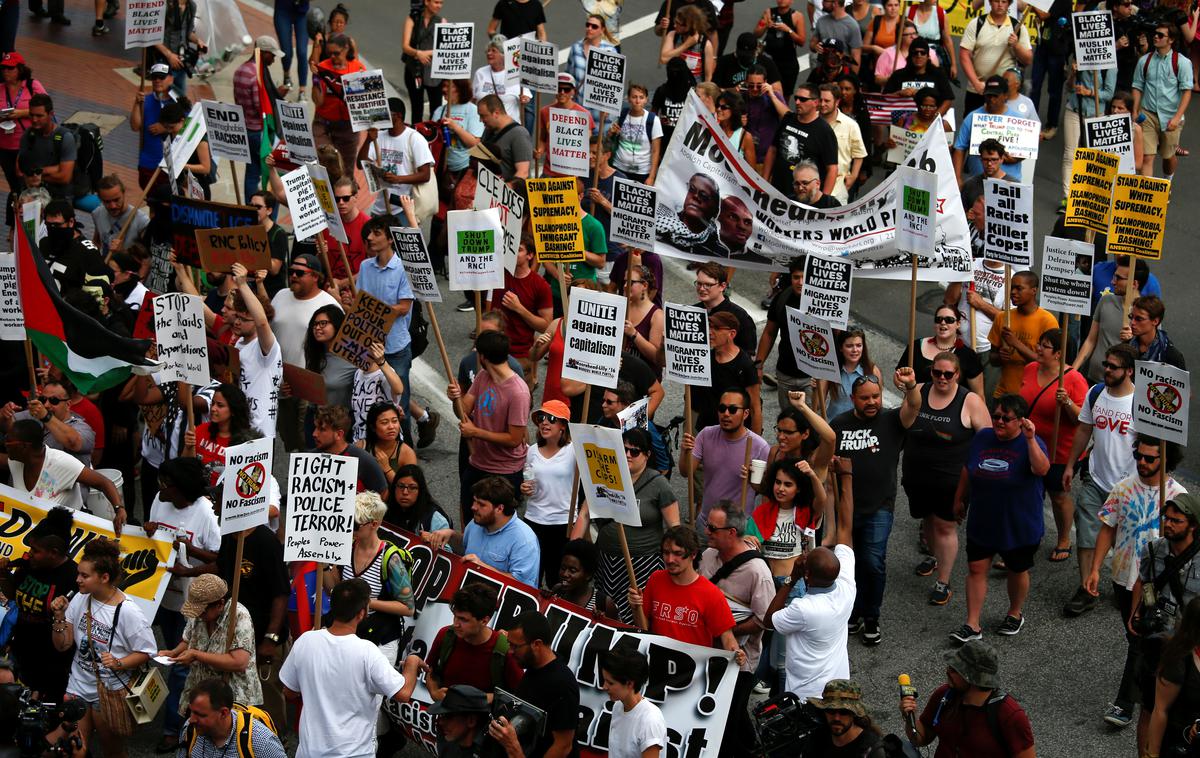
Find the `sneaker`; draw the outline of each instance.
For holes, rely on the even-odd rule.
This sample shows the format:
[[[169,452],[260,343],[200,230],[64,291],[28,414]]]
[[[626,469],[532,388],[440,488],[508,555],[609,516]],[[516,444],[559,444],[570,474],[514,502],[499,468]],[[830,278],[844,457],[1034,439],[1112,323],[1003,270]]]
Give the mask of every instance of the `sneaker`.
[[[418,433],[417,448],[422,449],[427,447],[434,442],[436,435],[436,431],[440,422],[440,414],[432,410],[428,410],[428,420],[422,423],[418,423]]]
[[[107,0],[105,9],[102,16],[106,19],[112,19],[119,13],[119,4],[114,0]]]
[[[470,312],[475,310],[475,304],[471,298],[466,299],[456,307],[457,312],[465,313]]]
[[[758,681],[752,690],[753,694],[760,695],[768,695],[770,692],[770,685],[767,683],[762,681]]]
[[[1133,711],[1111,703],[1106,710],[1103,718],[1105,722],[1119,728],[1123,728],[1129,726],[1133,720]]]
[[[877,619],[866,619],[863,625],[862,638],[863,644],[867,646],[876,646],[880,644],[882,639],[879,623]]]
[[[42,20],[50,18],[51,14],[42,7],[32,7],[31,5],[30,12],[31,17],[38,20]]]
[[[769,310],[770,307],[773,301],[772,297],[769,296],[764,298],[760,301],[760,305],[763,310]]]
[[[977,630],[964,623],[961,627],[953,632],[949,635],[952,640],[964,644],[972,640],[978,640],[982,639],[982,630]]]
[[[293,84],[292,78],[289,70],[284,72],[283,83],[284,86],[290,89]]]
[[[928,601],[930,605],[942,606],[948,603],[953,593],[948,584],[936,580],[933,588],[929,591]]]
[[[1079,587],[1069,601],[1064,605],[1063,610],[1064,615],[1068,617],[1076,617],[1096,608],[1097,598],[1088,593],[1083,587]]]
[[[110,27],[101,21],[96,23],[92,28],[92,36],[97,37],[107,34],[111,31]]]
[[[1000,626],[996,629],[996,633],[1005,636],[1016,636],[1021,630],[1025,623],[1025,618],[1023,615],[1019,618],[1008,615]]]
[[[931,576],[938,567],[938,562],[936,558],[932,556],[927,556],[916,566],[915,571],[916,575],[924,577]]]
[[[767,386],[772,388],[777,386],[777,379],[772,374],[768,373],[763,373],[762,380],[763,384]]]
[[[864,628],[864,623],[862,618],[851,618],[848,622],[848,635],[856,635],[861,633]]]

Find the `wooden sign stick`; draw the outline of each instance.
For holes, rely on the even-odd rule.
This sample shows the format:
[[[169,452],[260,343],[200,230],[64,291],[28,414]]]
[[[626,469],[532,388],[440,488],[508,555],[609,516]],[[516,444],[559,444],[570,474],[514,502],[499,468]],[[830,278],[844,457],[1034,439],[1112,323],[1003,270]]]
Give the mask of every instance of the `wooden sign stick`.
[[[907,349],[908,355],[908,368],[913,370],[915,357],[914,344],[916,340],[916,297],[918,270],[918,256],[914,253],[910,254],[911,266],[910,298],[909,309],[909,329]]]
[[[569,538],[574,525],[576,513],[576,506],[578,499],[578,492],[580,480],[580,476],[577,472],[572,485],[572,492],[569,504],[568,530],[567,534]],[[590,402],[590,398],[592,386],[589,383],[585,388],[583,399],[583,407],[581,413],[580,423],[587,423],[587,413]]]
[[[236,630],[237,610],[241,579],[241,567],[244,551],[245,531],[238,532],[233,577],[233,581],[227,617],[227,627],[225,645],[225,650],[228,654],[232,647]]]
[[[625,532],[624,525],[618,522],[617,525],[619,538],[622,549],[630,587],[637,588],[640,592],[641,588],[637,584],[636,576],[634,570]],[[639,626],[648,630],[649,626],[643,607],[633,607],[633,611],[636,621]]]

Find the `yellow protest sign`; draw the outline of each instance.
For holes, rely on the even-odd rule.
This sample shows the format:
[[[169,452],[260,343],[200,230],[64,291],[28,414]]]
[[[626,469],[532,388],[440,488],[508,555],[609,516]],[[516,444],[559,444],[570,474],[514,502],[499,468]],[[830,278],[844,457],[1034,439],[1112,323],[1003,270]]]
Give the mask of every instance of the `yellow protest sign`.
[[[1094,149],[1076,148],[1064,220],[1064,225],[1082,227],[1101,233],[1108,233],[1110,204],[1114,184],[1119,168],[1120,159],[1118,155]]]
[[[581,217],[581,208],[574,177],[526,179],[526,184],[533,232],[539,260],[548,263],[579,263],[585,261]]]
[[[624,455],[624,449],[619,452],[614,448],[605,448],[589,443],[584,445],[584,449],[591,481],[594,485],[602,485],[616,489],[623,489],[623,482],[618,462],[618,455]]]
[[[1111,214],[1111,223],[1108,230],[1107,249],[1110,254],[1127,254],[1154,260],[1161,259],[1165,232],[1165,223],[1171,184],[1168,180],[1136,175],[1119,174],[1116,178],[1112,193]]]

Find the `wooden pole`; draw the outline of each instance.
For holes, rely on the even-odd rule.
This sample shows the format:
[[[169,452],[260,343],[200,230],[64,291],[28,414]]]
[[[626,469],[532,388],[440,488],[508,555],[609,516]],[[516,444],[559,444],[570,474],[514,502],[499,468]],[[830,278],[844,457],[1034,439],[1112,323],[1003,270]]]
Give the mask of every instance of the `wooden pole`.
[[[599,126],[597,134],[600,135],[600,140],[604,140],[604,129],[607,113],[601,112],[599,119]],[[600,170],[599,159],[597,155],[597,165],[593,177],[592,190],[596,190],[598,186]],[[596,200],[590,198],[591,206],[591,214],[595,215]],[[627,272],[630,267],[627,260]],[[597,151],[602,149],[598,144]]]
[[[326,271],[329,275],[331,280],[333,280],[332,269],[329,258],[327,246],[323,233],[317,233],[315,237],[317,249]]]
[[[475,330],[477,336],[481,328],[483,307],[483,295],[481,290],[474,290]]]
[[[557,280],[560,286],[560,297],[562,304],[564,324],[564,337],[565,335],[565,320],[569,311],[568,306],[568,289],[565,276],[565,265],[571,265],[560,262],[555,264],[558,272]]]
[[[1064,383],[1068,334],[1069,314],[1062,312],[1061,317],[1061,336],[1059,349],[1060,355],[1057,384],[1057,390],[1062,390]],[[1052,464],[1057,449],[1061,420],[1061,407],[1056,398],[1053,431],[1049,453],[1049,457]]]
[[[1134,276],[1136,268],[1136,257],[1131,255],[1129,258],[1129,273],[1125,285],[1125,291],[1123,299],[1122,328],[1129,326],[1131,313],[1131,309],[1134,298]]]
[[[637,583],[636,576],[634,570],[625,532],[624,525],[618,522],[617,527],[623,554],[630,587],[641,590]],[[649,626],[643,607],[633,607],[633,612],[638,626],[649,630]]]
[[[1159,472],[1159,517],[1160,521],[1159,525],[1160,531],[1162,527],[1161,521],[1166,502],[1167,480],[1166,458],[1167,446],[1165,440],[1159,440],[1158,448],[1160,469]]]
[[[430,322],[443,366],[449,381],[454,381],[455,377],[436,315],[434,302],[424,302],[423,304]],[[466,419],[467,415],[461,397],[453,402],[461,419]]]
[[[31,399],[37,396],[38,385],[31,340],[27,337],[24,341],[24,348],[29,381],[29,396]]]
[[[975,307],[971,304],[970,293],[975,291],[974,286],[974,280],[968,284],[968,293],[967,300],[968,304],[969,326],[970,347],[973,352],[977,352],[976,341],[976,318]]]
[[[243,205],[242,192],[236,169],[237,161],[229,161],[231,175],[236,203],[238,206]]]
[[[141,207],[145,202],[147,196],[155,184],[162,171],[162,167],[160,166],[155,168],[148,182],[141,198],[137,204],[133,206],[133,210],[129,217],[122,226],[116,238],[118,250],[123,247],[125,238],[137,214]],[[112,255],[112,247],[106,253],[105,263],[108,263]]]
[[[573,529],[576,513],[576,507],[578,499],[578,492],[580,480],[579,472],[577,471],[573,481],[571,497],[569,503],[568,526],[568,537]],[[586,385],[583,397],[583,404],[580,416],[580,423],[587,423],[587,415],[590,404],[590,398],[592,385]]]
[[[914,344],[916,340],[916,297],[918,270],[918,258],[916,253],[910,254],[911,270],[909,316],[909,330],[907,347],[908,359],[908,368],[913,369],[915,357]]]
[[[347,276],[352,294],[356,294],[356,282],[355,277],[352,271],[347,252],[342,242],[338,239],[337,244],[341,260],[347,272]]]
[[[746,427],[747,436],[745,448],[744,461],[744,467],[747,468],[747,477],[742,481],[740,503],[741,501],[741,508],[744,514],[746,508],[746,504],[749,485],[749,474],[748,469],[750,464],[752,452],[752,432]]]
[[[1005,264],[1004,287],[1004,327],[1007,328],[1011,326],[1011,278],[1011,264]]]
[[[227,627],[225,643],[225,651],[229,652],[233,645],[236,630],[237,614],[237,608],[239,596],[241,579],[241,572],[240,568],[242,563],[244,550],[245,532],[238,532],[231,593],[227,618]]]
[[[320,630],[322,626],[323,586],[323,578],[325,567],[323,563],[317,563],[316,568],[315,589],[313,607],[313,630]]]
[[[147,65],[147,48],[142,47],[141,59],[138,90],[139,94],[144,94],[145,80]],[[143,124],[138,133],[138,146],[139,156],[144,145],[144,139],[146,124],[144,123],[145,115],[144,103],[143,102],[142,111]]]
[[[695,525],[695,477],[691,470],[692,466],[691,451],[687,449],[684,453],[684,465],[688,469],[687,480],[688,490],[687,511],[688,525]],[[685,434],[691,435],[693,430],[692,417],[692,398],[691,385],[684,385],[684,425]]]

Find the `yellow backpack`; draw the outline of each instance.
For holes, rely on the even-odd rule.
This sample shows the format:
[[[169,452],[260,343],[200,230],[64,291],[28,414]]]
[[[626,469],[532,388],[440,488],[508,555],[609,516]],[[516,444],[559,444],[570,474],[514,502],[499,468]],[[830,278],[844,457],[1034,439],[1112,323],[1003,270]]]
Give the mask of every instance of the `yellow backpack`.
[[[252,738],[252,731],[257,728],[268,728],[272,734],[279,735],[270,715],[264,710],[257,706],[235,703],[231,711],[238,721],[235,727],[235,740],[238,758],[254,758]],[[197,733],[193,725],[188,724],[185,734],[188,755],[191,755],[197,738]]]

